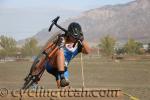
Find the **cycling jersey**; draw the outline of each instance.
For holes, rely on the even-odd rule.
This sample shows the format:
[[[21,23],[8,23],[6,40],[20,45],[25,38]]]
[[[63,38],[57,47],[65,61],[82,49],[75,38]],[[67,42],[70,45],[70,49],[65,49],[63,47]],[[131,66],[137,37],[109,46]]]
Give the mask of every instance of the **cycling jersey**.
[[[74,44],[65,44],[64,48],[63,48],[65,60],[65,66],[68,67],[69,62],[79,53],[78,48],[78,44],[77,44],[73,47],[72,45]]]

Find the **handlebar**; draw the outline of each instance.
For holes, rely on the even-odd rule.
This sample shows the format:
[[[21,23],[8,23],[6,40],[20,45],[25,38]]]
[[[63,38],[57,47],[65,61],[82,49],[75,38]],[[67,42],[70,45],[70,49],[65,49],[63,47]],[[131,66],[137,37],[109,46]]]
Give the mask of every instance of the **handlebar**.
[[[58,26],[57,22],[60,17],[61,16],[57,16],[56,18],[52,20],[52,24],[50,26],[48,31],[50,32],[52,28],[54,25],[58,27],[60,29],[66,33],[67,31],[67,30],[63,28],[59,25]]]

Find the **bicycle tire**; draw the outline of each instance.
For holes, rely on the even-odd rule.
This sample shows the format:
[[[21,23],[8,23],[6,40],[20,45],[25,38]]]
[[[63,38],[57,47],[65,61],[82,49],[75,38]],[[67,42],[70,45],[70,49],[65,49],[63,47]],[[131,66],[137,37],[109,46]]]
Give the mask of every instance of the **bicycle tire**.
[[[37,74],[39,75],[36,75],[32,76],[32,75],[29,77],[28,78],[25,82],[22,88],[20,89],[25,89],[25,90],[31,87],[34,82],[36,82],[37,79],[40,79],[44,72],[45,68],[44,68]]]
[[[24,80],[25,80],[25,82],[22,88],[23,89],[25,89],[30,82],[31,80],[35,80],[34,81],[36,80],[32,79],[33,77],[34,76],[36,76],[31,74],[33,69],[34,67],[35,69],[36,63],[37,65],[39,61],[36,60],[39,59],[41,57],[41,53],[34,61],[30,69],[30,72],[29,73]],[[39,72],[37,75],[38,77],[41,73],[44,74],[41,72],[45,72],[43,70],[44,68],[40,71]],[[42,53],[42,55],[43,55],[43,54]],[[32,82],[32,84],[33,84],[33,83]]]

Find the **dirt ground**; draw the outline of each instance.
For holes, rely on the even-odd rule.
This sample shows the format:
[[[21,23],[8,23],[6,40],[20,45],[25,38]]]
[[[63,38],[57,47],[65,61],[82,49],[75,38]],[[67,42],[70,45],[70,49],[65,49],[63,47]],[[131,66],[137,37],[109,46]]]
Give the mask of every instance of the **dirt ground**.
[[[137,61],[111,61],[105,60],[101,58],[84,58],[84,66],[85,86],[87,88],[96,88],[117,89],[121,89],[121,91],[127,93],[140,99],[141,100],[150,100],[150,61],[141,61],[143,60]],[[20,89],[21,85],[22,87],[24,77],[26,76],[29,70],[32,63],[30,62],[9,62],[5,63],[0,63],[0,88],[6,88],[9,90],[16,89]],[[71,87],[76,88],[82,88],[82,76],[80,63],[80,59],[74,59],[72,63],[70,63],[69,69],[70,75]],[[45,72],[39,84],[40,86],[44,86],[44,88],[48,89],[52,89],[56,88],[55,79],[54,77],[46,72]],[[80,100],[121,100],[121,98],[70,98],[67,99],[73,100],[71,99]],[[0,97],[0,100],[14,100],[17,98],[10,98]],[[33,100],[51,100],[50,98],[46,99],[47,98],[33,98]],[[128,96],[123,96],[123,100],[131,100]],[[25,100],[29,100],[26,98],[22,99]],[[65,98],[61,99],[64,100],[64,99]]]

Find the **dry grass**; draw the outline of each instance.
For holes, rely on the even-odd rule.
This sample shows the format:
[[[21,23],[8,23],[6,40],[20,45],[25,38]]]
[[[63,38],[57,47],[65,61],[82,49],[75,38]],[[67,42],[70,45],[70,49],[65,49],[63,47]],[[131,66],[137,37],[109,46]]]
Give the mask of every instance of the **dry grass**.
[[[119,61],[121,62],[108,61],[101,58],[87,58],[85,59],[84,60],[84,68],[85,82],[85,86],[89,88],[119,88],[128,93],[141,99],[142,100],[150,100],[150,95],[149,97],[150,89],[150,61]],[[0,86],[1,88],[14,89],[18,89],[22,86],[24,77],[25,77],[32,63],[30,62],[8,62],[6,63],[0,63]],[[70,75],[71,86],[75,88],[81,88],[82,86],[81,69],[80,64],[80,60],[78,59],[74,59],[72,63],[71,63],[69,67]],[[53,76],[45,72],[42,79],[41,78],[40,84],[46,88],[56,88],[55,80]],[[125,97],[125,100],[129,100],[129,99]],[[76,98],[76,100],[80,99]]]

